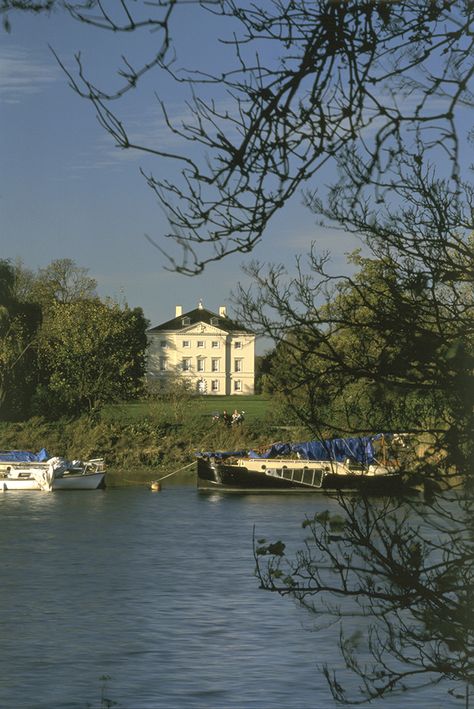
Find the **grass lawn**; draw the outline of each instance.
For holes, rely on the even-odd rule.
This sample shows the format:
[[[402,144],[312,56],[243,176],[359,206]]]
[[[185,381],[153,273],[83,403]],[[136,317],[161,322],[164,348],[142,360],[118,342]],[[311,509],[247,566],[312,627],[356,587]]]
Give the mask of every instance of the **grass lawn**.
[[[211,415],[217,412],[221,414],[225,409],[231,414],[236,408],[239,412],[244,411],[246,419],[251,420],[258,418],[264,418],[271,404],[271,399],[258,395],[251,396],[205,396],[195,400],[200,410],[203,415]]]
[[[264,419],[271,406],[271,399],[262,395],[242,396],[206,396],[190,398],[186,405],[193,413],[197,412],[204,417],[210,417],[215,413],[221,414],[225,409],[231,414],[234,409],[245,412],[245,420]],[[102,416],[106,420],[120,421],[124,423],[128,422],[132,423],[152,416],[157,406],[156,402],[144,401],[110,405],[104,408]],[[160,406],[167,406],[164,402]],[[170,403],[170,407],[174,405]]]

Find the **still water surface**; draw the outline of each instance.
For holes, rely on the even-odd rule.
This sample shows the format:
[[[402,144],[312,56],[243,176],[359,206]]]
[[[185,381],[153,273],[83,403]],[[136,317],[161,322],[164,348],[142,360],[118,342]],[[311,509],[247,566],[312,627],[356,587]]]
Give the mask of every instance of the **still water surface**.
[[[337,650],[338,626],[317,633],[311,632],[311,617],[293,602],[259,590],[253,573],[252,532],[255,523],[258,536],[289,541],[302,540],[301,520],[333,504],[328,498],[314,495],[234,495],[198,493],[193,487],[170,487],[157,494],[141,488],[89,492],[41,493],[6,493],[0,496],[1,601],[0,606],[0,707],[11,709],[81,709],[111,706],[127,709],[321,709],[336,707],[317,665],[323,661],[341,665]],[[439,688],[368,705],[375,709],[413,708],[446,709],[463,706]]]

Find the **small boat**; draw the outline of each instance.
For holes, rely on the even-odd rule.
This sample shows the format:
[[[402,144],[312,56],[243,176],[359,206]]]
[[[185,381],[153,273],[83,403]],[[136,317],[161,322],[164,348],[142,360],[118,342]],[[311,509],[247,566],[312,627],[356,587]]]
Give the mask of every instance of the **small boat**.
[[[103,458],[90,459],[85,461],[76,460],[70,461],[60,457],[50,457],[43,448],[38,455],[27,451],[6,451],[0,452],[0,492],[10,490],[41,490],[45,491],[66,490],[91,490],[105,487],[105,479],[106,473]]]
[[[398,434],[378,434],[371,436],[352,438],[339,438],[295,444],[275,443],[263,452],[251,451],[213,452],[199,453],[197,463],[197,481],[199,490],[252,491],[293,491],[314,492],[359,490],[367,493],[384,494],[397,491],[403,486],[404,480],[396,453],[397,448],[406,446],[404,438]]]

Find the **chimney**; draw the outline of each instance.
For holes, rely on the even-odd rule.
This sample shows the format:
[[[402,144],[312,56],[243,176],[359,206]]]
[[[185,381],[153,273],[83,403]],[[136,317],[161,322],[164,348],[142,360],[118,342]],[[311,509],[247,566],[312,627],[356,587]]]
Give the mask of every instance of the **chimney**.
[[[178,317],[182,315],[182,306],[180,305],[176,305],[176,308],[175,317]]]
[[[222,317],[227,317],[226,308],[226,306],[220,306],[219,309],[219,316]]]

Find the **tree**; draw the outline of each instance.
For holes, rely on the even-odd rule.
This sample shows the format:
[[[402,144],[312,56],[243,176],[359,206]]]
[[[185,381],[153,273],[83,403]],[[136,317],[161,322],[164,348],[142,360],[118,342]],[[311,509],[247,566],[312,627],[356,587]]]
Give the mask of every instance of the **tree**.
[[[358,697],[348,693],[343,679],[328,667],[323,668],[335,700],[344,703],[356,703],[446,679],[466,685],[466,698],[474,681],[472,604],[473,542],[474,324],[473,292],[472,189],[436,177],[424,160],[399,158],[395,174],[385,174],[388,189],[379,203],[351,187],[352,176],[357,180],[358,156],[353,156],[344,181],[331,191],[328,203],[309,195],[308,204],[337,227],[361,234],[365,250],[352,256],[353,274],[337,276],[331,271],[327,256],[310,251],[307,271],[299,258],[295,277],[288,277],[283,266],[252,265],[248,270],[255,279],[255,289],[240,288],[236,296],[240,304],[239,320],[259,325],[260,333],[274,338],[278,344],[272,373],[275,387],[282,389],[293,412],[316,436],[342,429],[353,434],[401,426],[428,449],[418,460],[418,477],[412,459],[406,473],[423,486],[424,498],[372,500],[339,496],[337,512],[326,512],[302,523],[309,536],[297,552],[288,556],[283,541],[256,540],[254,550],[261,587],[298,600],[323,623],[329,618],[339,622],[361,615],[365,632],[354,636],[341,624],[340,648],[346,668],[360,680]]]
[[[0,417],[7,419],[15,419],[23,415],[28,411],[29,401],[37,380],[35,349],[37,332],[41,322],[41,314],[39,309],[35,304],[19,302],[15,296],[15,268],[7,261],[0,261]]]
[[[332,425],[323,415],[336,407],[338,427],[370,429],[392,402],[402,400],[397,419],[418,434],[428,426],[433,445],[431,460],[443,455],[447,472],[453,467],[463,474],[466,496],[453,499],[444,529],[437,528],[437,500],[428,507],[418,528],[400,516],[405,508],[368,506],[362,499],[354,509],[341,498],[342,533],[340,541],[327,534],[325,520],[317,520],[311,550],[323,558],[306,557],[287,574],[288,581],[273,587],[273,565],[259,571],[263,585],[303,601],[326,592],[338,597],[359,595],[375,625],[370,645],[376,672],[365,674],[345,640],[341,645],[348,667],[366,678],[365,696],[379,696],[402,685],[408,674],[386,664],[385,652],[397,661],[405,660],[405,632],[415,653],[411,658],[419,676],[451,677],[471,683],[472,627],[460,632],[472,580],[472,408],[472,292],[467,275],[472,274],[470,189],[461,187],[461,152],[463,107],[470,106],[473,66],[472,3],[468,0],[334,2],[293,0],[244,5],[230,0],[199,4],[203,12],[216,14],[229,29],[227,44],[235,53],[235,62],[218,73],[180,70],[170,50],[172,22],[181,6],[176,2],[155,3],[152,18],[149,4],[121,2],[113,14],[93,0],[80,9],[77,3],[66,3],[76,19],[117,33],[161,30],[159,46],[144,65],[124,58],[118,89],[100,87],[86,75],[80,54],[75,75],[62,64],[74,89],[93,104],[101,124],[121,149],[135,149],[182,166],[176,179],[144,175],[166,211],[179,256],[169,254],[171,268],[192,274],[232,253],[251,251],[276,213],[332,161],[343,176],[327,196],[307,195],[307,200],[316,212],[363,236],[370,250],[354,257],[355,275],[336,278],[329,270],[327,257],[314,247],[306,274],[300,261],[297,277],[285,285],[282,267],[250,267],[260,291],[253,298],[240,291],[241,307],[262,332],[279,340],[279,367],[292,356],[285,392],[293,398],[295,414],[315,431]],[[119,114],[118,102],[156,67],[190,89],[190,119],[177,125],[160,101],[170,132],[204,150],[170,154],[160,146],[136,144]],[[336,570],[336,584],[318,580],[316,562]],[[262,544],[260,557],[281,557],[282,546]],[[339,685],[329,676],[336,699],[347,700]],[[443,537],[431,545],[426,532],[438,530]],[[445,611],[452,625],[434,622]],[[212,88],[216,91],[215,101],[206,97]],[[439,166],[433,175],[429,160]]]
[[[255,361],[255,389],[256,393],[263,393],[270,394],[274,393],[273,390],[270,379],[270,375],[272,370],[272,364],[276,354],[274,349],[266,351],[263,355],[256,356]]]
[[[35,13],[48,12],[56,5],[60,4],[55,0],[45,0],[37,2],[34,0],[0,0],[0,14],[3,18],[3,26],[6,31],[10,31],[11,29],[8,12],[13,11],[31,12]]]
[[[72,259],[54,259],[47,267],[39,269],[30,283],[29,299],[40,303],[43,309],[47,309],[52,303],[71,303],[82,300],[92,299],[96,297],[97,281],[88,275],[89,269],[78,266]]]
[[[39,413],[51,415],[76,414],[84,411],[93,412],[104,403],[134,397],[140,390],[143,384],[145,361],[146,337],[145,332],[147,324],[140,309],[131,310],[110,302],[104,303],[96,299],[65,303],[54,303],[49,309],[41,334],[39,353],[43,382],[43,387],[37,395],[36,405]]]
[[[25,269],[21,263],[0,262],[0,342],[1,348],[0,389],[3,399],[1,413],[8,418],[28,415],[33,408],[39,415],[54,416],[94,410],[107,400],[134,397],[142,389],[145,369],[146,331],[147,323],[140,308],[121,307],[112,301],[101,302],[96,295],[97,282],[88,276],[88,269],[78,267],[71,259],[60,259],[35,272]]]
[[[335,435],[341,431],[359,433],[390,428],[430,438],[434,455],[444,455],[445,470],[454,469],[464,474],[470,473],[473,456],[474,337],[472,219],[473,192],[469,186],[453,189],[452,183],[435,177],[429,167],[402,159],[398,179],[391,179],[390,198],[377,205],[366,194],[356,198],[349,188],[335,187],[327,204],[311,199],[312,208],[346,230],[357,232],[366,243],[364,256],[359,252],[352,256],[352,267],[360,269],[352,275],[335,276],[325,255],[319,256],[315,246],[309,255],[307,273],[300,258],[294,278],[287,279],[284,266],[264,267],[256,262],[245,270],[254,278],[255,289],[240,288],[237,292],[240,309],[239,318],[280,344],[273,370],[276,388],[283,391],[290,407],[315,435]]]

